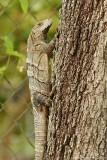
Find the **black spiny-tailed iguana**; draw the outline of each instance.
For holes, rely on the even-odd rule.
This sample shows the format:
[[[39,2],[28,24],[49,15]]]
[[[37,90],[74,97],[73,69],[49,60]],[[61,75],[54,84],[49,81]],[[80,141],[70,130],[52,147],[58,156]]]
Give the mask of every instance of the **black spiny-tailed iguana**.
[[[34,114],[35,135],[35,160],[42,160],[46,143],[47,133],[47,122],[48,112],[48,108],[50,105],[49,95],[50,93],[50,77],[51,79],[49,61],[50,57],[52,57],[52,51],[54,48],[55,40],[52,41],[48,44],[46,43],[48,31],[52,24],[52,20],[50,19],[46,19],[34,26],[29,36],[27,46],[27,72],[29,79],[29,86],[31,97],[31,101],[33,106]]]

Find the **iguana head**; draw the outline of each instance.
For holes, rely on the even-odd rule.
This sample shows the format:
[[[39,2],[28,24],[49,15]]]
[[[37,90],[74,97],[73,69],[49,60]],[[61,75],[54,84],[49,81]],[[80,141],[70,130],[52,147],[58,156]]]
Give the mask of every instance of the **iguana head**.
[[[46,19],[42,21],[35,25],[32,30],[33,37],[36,39],[38,38],[38,40],[41,39],[41,40],[44,39],[45,41],[48,31],[52,24],[52,19]]]

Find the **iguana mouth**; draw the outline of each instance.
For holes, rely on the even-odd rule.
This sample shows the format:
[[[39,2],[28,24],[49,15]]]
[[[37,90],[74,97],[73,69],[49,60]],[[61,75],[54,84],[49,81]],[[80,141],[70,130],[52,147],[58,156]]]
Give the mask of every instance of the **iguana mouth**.
[[[52,20],[50,19],[45,20],[47,21],[47,27],[46,25],[43,31],[44,35],[45,33],[46,35],[49,30],[52,24]]]
[[[52,24],[51,22],[47,27],[48,28],[45,28],[42,32],[44,36],[45,42],[47,39],[47,34]]]

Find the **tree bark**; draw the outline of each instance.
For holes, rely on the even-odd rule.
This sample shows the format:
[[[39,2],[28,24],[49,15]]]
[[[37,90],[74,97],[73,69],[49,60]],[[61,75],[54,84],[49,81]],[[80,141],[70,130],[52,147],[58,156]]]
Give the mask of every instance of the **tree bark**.
[[[54,92],[52,108],[50,110],[49,122],[47,144],[47,148],[45,158],[47,160],[107,160],[107,1],[105,0],[63,0],[62,5],[60,16],[60,23],[58,28],[59,36],[56,43],[55,55],[54,66],[54,78],[53,83],[55,90]]]

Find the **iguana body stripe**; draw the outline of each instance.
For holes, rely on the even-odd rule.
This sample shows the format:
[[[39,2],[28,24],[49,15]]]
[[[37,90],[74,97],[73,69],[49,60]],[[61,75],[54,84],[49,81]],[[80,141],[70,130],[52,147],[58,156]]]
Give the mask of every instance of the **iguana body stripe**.
[[[36,67],[34,68],[40,71],[45,71],[43,69],[41,70],[36,66],[34,65],[36,64],[32,64],[32,65],[29,63],[27,63],[27,66]]]
[[[30,68],[32,71],[32,69],[36,69],[34,70],[38,72],[37,75],[38,76],[34,76],[34,74],[30,71],[28,71],[27,75],[28,73],[28,77],[36,77],[35,78],[36,80],[42,83],[47,83],[45,82],[44,81],[43,77],[40,77],[39,76],[39,72],[41,76],[43,73],[44,75],[45,71],[41,70],[38,69],[37,71],[36,68],[34,66],[30,66],[30,65],[29,63],[28,68]],[[39,77],[39,79],[37,78]]]

